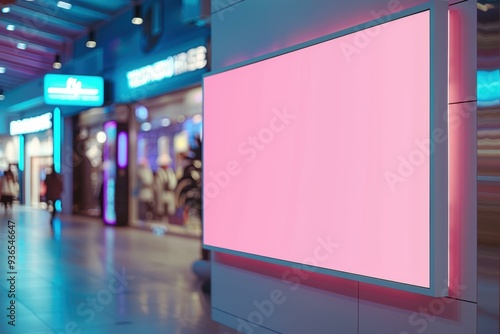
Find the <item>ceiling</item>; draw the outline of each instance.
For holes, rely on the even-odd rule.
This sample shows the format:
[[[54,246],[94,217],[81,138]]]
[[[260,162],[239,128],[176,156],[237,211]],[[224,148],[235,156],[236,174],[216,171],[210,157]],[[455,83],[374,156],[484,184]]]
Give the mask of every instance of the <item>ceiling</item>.
[[[71,5],[70,9],[61,8],[65,4],[57,0],[0,0],[0,88],[6,92],[37,78],[53,70],[52,65],[57,54],[64,55],[71,52],[73,41],[87,35],[89,31],[109,21],[132,7],[132,0],[65,0],[64,2]],[[17,43],[24,43],[27,47],[20,50],[23,46]]]

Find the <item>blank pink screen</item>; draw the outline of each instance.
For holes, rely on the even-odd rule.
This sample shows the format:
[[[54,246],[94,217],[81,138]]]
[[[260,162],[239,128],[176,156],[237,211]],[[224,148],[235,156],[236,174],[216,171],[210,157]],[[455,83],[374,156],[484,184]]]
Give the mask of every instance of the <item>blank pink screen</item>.
[[[430,138],[430,13],[426,11],[253,64],[206,77],[204,83],[204,243],[209,246],[303,264],[311,264],[328,269],[423,287],[430,287],[430,178],[429,157],[425,148]]]

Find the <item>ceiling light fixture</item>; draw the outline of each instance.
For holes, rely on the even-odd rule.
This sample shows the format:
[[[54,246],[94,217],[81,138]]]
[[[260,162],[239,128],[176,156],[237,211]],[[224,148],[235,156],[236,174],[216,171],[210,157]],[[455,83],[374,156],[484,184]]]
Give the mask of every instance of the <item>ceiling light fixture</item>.
[[[69,10],[72,8],[72,4],[69,3],[64,1],[58,1],[57,3],[57,7],[64,9]]]
[[[27,47],[28,46],[24,43],[21,42],[17,43],[17,48],[21,50],[25,50]]]
[[[165,118],[161,120],[161,126],[164,127],[168,127],[171,123],[170,119],[166,118]]]
[[[137,4],[134,9],[134,15],[131,22],[135,25],[141,25],[143,22],[143,20],[141,16],[141,5],[139,4]]]
[[[88,39],[86,43],[86,47],[91,48],[95,48],[97,44],[96,43],[95,37],[95,33],[94,31],[90,31],[88,35]]]
[[[0,88],[0,101],[3,101],[5,99],[4,92],[2,88]]]
[[[55,54],[55,59],[53,64],[53,68],[56,69],[60,69],[62,66],[60,59],[60,55],[58,53],[56,56]]]
[[[0,74],[2,74],[6,72],[6,68],[4,67],[0,67]]]
[[[14,31],[15,29],[15,25],[9,24],[6,26],[6,29],[9,31]]]
[[[153,128],[152,127],[151,123],[147,122],[143,123],[141,126],[141,130],[145,132],[149,131]]]
[[[3,7],[2,9],[2,13],[9,13],[11,9],[9,8],[11,7]]]

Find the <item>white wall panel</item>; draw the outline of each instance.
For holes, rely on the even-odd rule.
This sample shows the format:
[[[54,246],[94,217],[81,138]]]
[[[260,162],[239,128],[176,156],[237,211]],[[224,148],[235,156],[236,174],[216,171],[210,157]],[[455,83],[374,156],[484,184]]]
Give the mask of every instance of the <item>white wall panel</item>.
[[[360,283],[359,328],[359,334],[372,334],[376,333],[393,334],[416,334],[420,333],[431,334],[476,334],[477,318],[477,304],[449,298],[436,298],[387,289]]]
[[[286,278],[270,277],[222,264],[214,263],[212,269],[212,307],[217,311],[221,311],[234,317],[232,323],[224,323],[229,326],[238,329],[243,333],[252,333],[257,327],[253,324],[259,324],[263,327],[281,333],[299,334],[308,333],[323,334],[332,333],[357,334],[358,307],[357,296],[357,282],[328,277],[329,291],[308,286],[316,279],[311,275],[303,271],[293,273],[283,266],[282,273],[277,276]]]

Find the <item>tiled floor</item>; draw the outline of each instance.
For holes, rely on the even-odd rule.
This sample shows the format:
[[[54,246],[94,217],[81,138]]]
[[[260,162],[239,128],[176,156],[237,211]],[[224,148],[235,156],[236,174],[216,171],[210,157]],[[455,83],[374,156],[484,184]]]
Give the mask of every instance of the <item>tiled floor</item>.
[[[196,334],[235,333],[210,320],[209,298],[200,291],[201,282],[191,272],[191,265],[199,256],[200,241],[167,235],[160,237],[146,231],[129,228],[118,228],[106,227],[94,222],[87,222],[69,217],[56,218],[52,229],[49,223],[49,214],[45,211],[16,206],[13,213],[7,216],[0,213],[0,310],[0,333],[61,334],[141,333]],[[16,223],[16,327],[8,326],[7,309],[10,301],[8,297],[9,283],[7,279],[7,259],[8,234],[7,223],[9,219]]]

